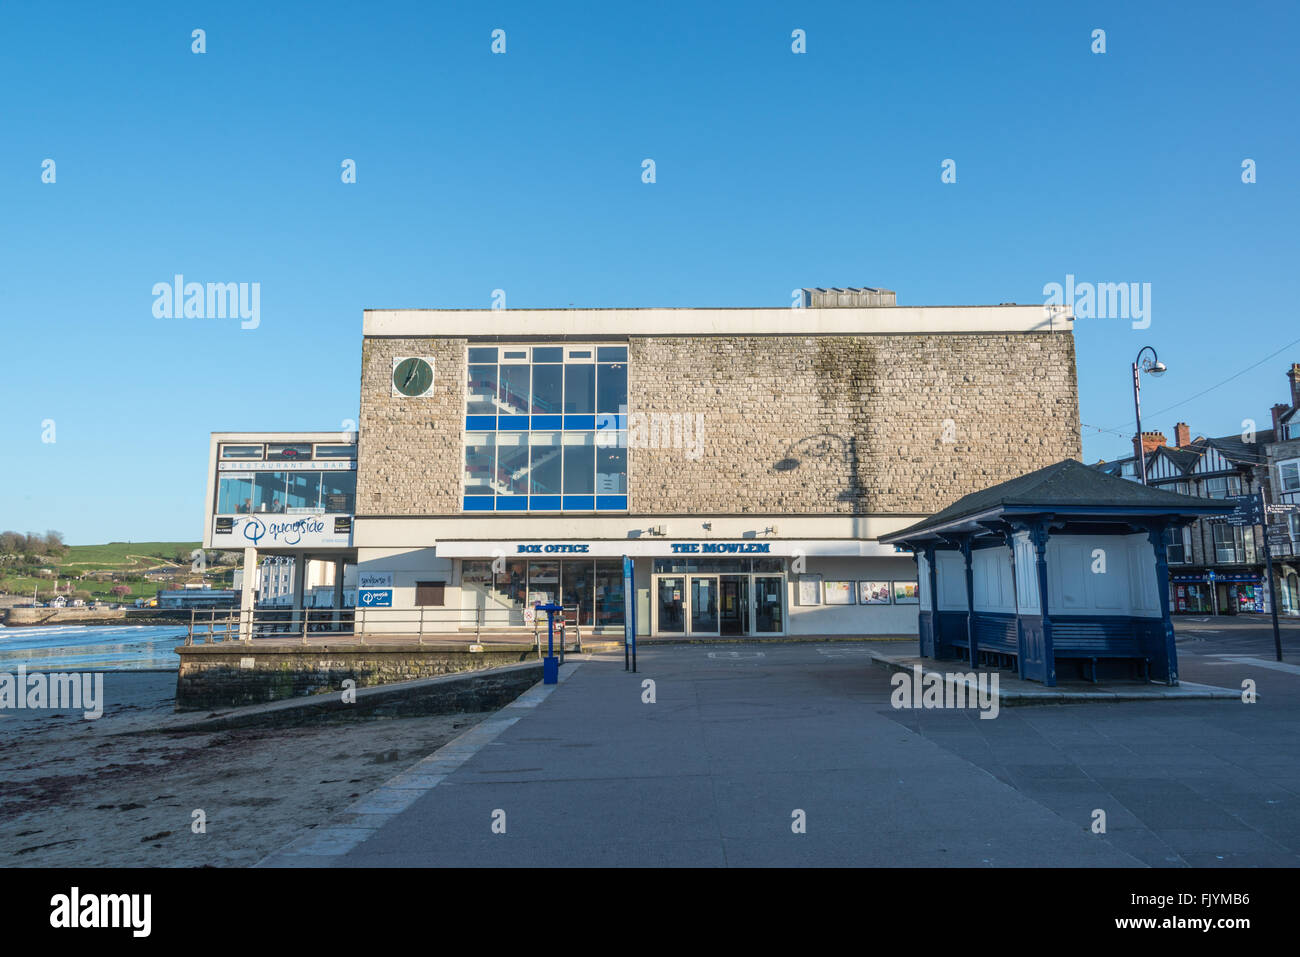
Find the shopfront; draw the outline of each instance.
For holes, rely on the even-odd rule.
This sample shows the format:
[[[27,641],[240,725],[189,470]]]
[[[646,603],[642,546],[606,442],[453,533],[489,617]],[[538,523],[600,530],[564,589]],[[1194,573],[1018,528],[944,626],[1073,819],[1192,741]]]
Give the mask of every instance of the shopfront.
[[[1171,576],[1171,611],[1176,613],[1233,615],[1244,613],[1260,613],[1267,610],[1262,581],[1257,575],[1246,573],[1208,573]]]
[[[461,609],[468,611],[489,608],[505,613],[495,618],[508,627],[521,627],[531,624],[530,610],[538,604],[558,603],[571,610],[579,627],[601,631],[623,629],[625,609],[621,559],[466,559],[461,562],[460,581]]]
[[[802,634],[906,633],[916,620],[915,573],[911,556],[873,542],[846,540],[702,541],[627,540],[549,541],[443,541],[438,542],[425,562],[447,562],[450,568],[447,604],[487,627],[531,629],[536,604],[558,602],[586,634],[622,634],[632,604],[639,635],[669,638],[768,638]],[[632,560],[634,595],[627,595],[623,571],[624,555]],[[387,552],[374,563],[387,567],[395,560]],[[363,568],[370,559],[363,548]],[[404,604],[399,594],[394,607]]]
[[[1171,611],[1175,613],[1200,614],[1211,614],[1213,610],[1213,602],[1208,581],[1204,575],[1174,575],[1171,582]]]
[[[656,635],[731,636],[778,636],[785,633],[786,613],[785,607],[786,579],[784,560],[779,558],[738,559],[737,558],[660,558],[653,561],[652,588],[652,633]]]
[[[1217,576],[1215,584],[1218,594],[1219,613],[1231,615],[1245,613],[1257,613],[1265,610],[1261,580],[1256,576],[1235,576]]]

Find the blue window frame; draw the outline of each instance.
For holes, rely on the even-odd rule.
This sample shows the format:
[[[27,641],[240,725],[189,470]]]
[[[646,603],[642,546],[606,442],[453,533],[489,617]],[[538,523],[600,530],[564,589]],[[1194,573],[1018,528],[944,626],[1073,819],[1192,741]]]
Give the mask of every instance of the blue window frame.
[[[627,345],[580,346],[473,346],[468,349],[467,370],[463,509],[467,511],[627,511]]]

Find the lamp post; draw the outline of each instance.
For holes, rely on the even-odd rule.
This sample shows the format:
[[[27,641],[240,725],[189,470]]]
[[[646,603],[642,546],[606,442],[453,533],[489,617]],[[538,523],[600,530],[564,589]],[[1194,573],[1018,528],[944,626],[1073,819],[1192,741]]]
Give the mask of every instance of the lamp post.
[[[1139,352],[1132,365],[1134,399],[1137,434],[1135,453],[1138,460],[1138,470],[1141,484],[1147,485],[1144,445],[1142,435],[1140,407],[1140,391],[1139,372],[1158,377],[1168,370],[1166,366],[1160,361],[1154,348],[1146,345]],[[1149,350],[1152,356],[1144,360],[1142,355]]]

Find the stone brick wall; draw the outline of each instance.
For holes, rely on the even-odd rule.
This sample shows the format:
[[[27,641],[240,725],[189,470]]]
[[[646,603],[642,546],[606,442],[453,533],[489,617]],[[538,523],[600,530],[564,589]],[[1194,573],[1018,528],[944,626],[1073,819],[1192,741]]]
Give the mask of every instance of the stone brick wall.
[[[363,515],[399,514],[404,515],[454,514],[460,512],[467,361],[466,339],[406,338],[399,339],[365,338],[363,344],[356,513]],[[391,379],[394,357],[418,356],[434,358],[434,385],[432,395],[416,398],[392,394]]]
[[[879,513],[936,511],[965,494],[1081,452],[1073,342],[1070,335],[978,335],[641,339],[631,342],[629,399],[634,411],[704,413],[702,455],[694,462],[675,449],[635,450],[630,454],[631,509],[644,512]]]
[[[633,414],[629,456],[630,510],[658,514],[743,513],[788,514],[930,513],[973,491],[1081,453],[1074,345],[1071,334],[1028,334],[630,338],[629,411]],[[367,339],[363,363],[358,514],[458,514],[464,406],[466,339]],[[389,380],[394,355],[435,355],[435,398],[415,400],[391,396]],[[680,435],[649,428],[653,416],[688,419],[693,427]],[[693,434],[698,415],[704,416],[701,436]]]
[[[224,643],[212,646],[182,646],[176,650],[180,658],[177,683],[176,710],[181,711],[224,706],[259,704],[299,696],[340,692],[346,679],[351,679],[358,688],[464,672],[480,671],[536,658],[534,649],[515,646],[471,652],[465,649],[390,648],[382,649],[305,649]]]

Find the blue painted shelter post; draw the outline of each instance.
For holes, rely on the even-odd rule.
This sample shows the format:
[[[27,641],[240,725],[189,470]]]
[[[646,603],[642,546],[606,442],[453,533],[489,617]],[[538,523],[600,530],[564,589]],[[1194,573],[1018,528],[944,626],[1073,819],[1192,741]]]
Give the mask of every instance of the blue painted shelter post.
[[[1165,531],[1168,526],[1163,522],[1147,527],[1148,537],[1154,550],[1155,562],[1156,588],[1159,600],[1161,615],[1157,641],[1151,659],[1152,677],[1162,679],[1169,685],[1178,685],[1178,673],[1175,635],[1171,619],[1169,596],[1169,577]]]
[[[960,552],[964,562],[965,587],[967,603],[966,624],[968,658],[971,668],[976,668],[978,664],[978,644],[974,626],[974,602],[972,544],[972,535],[963,535],[958,538]]]

